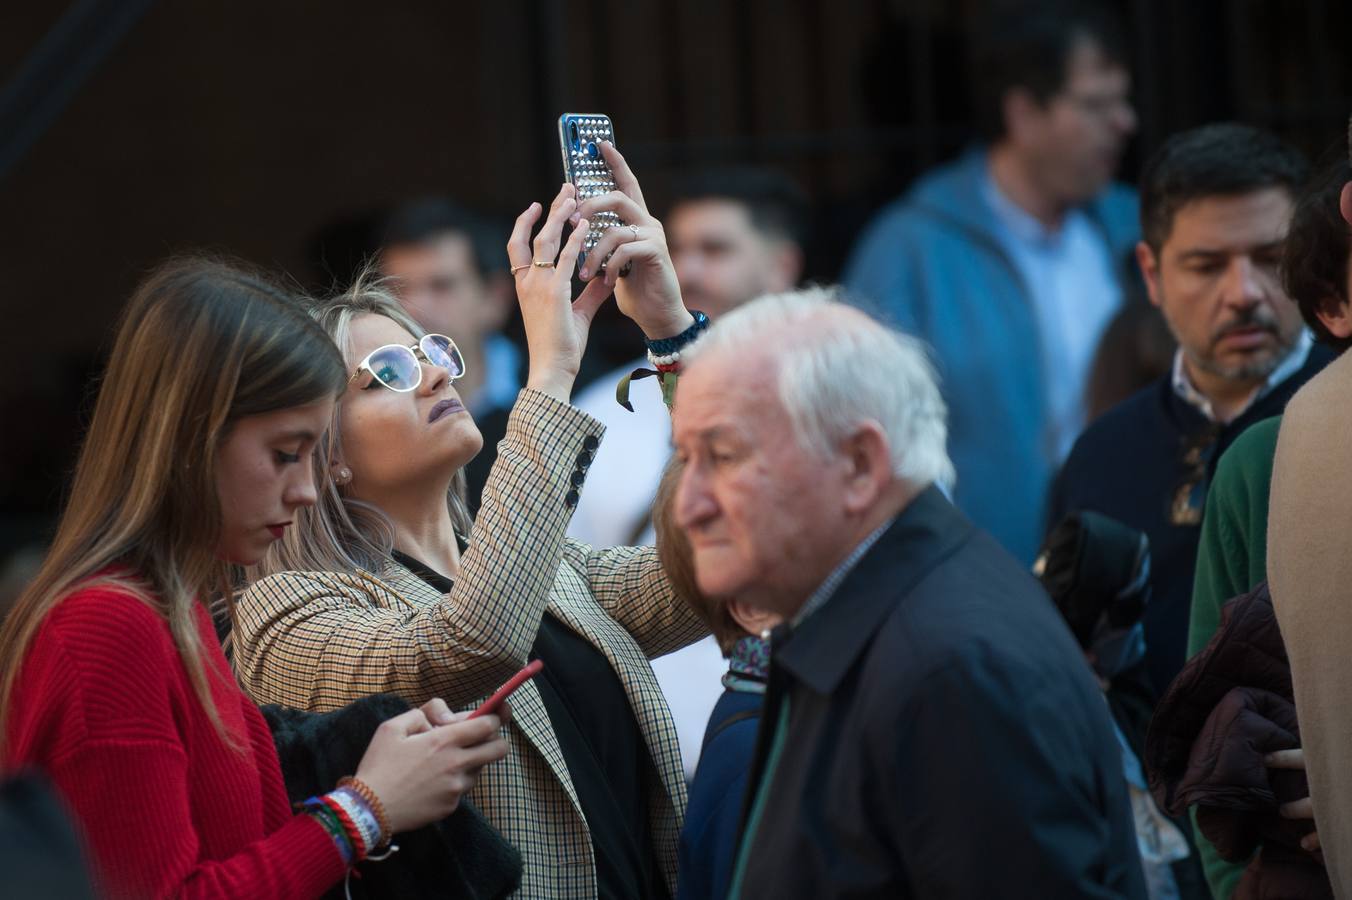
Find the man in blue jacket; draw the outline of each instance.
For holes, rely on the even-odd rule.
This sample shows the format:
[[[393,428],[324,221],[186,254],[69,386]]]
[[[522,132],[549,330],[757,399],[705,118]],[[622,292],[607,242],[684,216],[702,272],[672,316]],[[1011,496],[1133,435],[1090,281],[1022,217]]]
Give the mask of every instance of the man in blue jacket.
[[[1122,301],[1131,250],[1139,237],[1134,192],[1111,181],[1136,120],[1128,99],[1129,77],[1115,24],[1107,13],[1083,2],[1072,4],[1018,4],[1013,16],[994,16],[976,42],[975,67],[984,145],[925,177],[870,225],[848,264],[844,282],[859,303],[932,347],[950,414],[950,454],[957,469],[956,504],[1022,561],[1031,563],[1042,533],[1045,497],[1050,478],[1084,424],[1085,386],[1100,336]]]

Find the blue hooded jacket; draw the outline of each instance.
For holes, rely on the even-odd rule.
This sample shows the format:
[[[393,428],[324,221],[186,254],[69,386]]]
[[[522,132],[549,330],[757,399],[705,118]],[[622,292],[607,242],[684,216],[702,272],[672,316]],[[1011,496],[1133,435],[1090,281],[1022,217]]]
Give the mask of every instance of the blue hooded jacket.
[[[865,231],[847,267],[844,282],[853,299],[905,333],[921,338],[930,346],[948,408],[948,449],[958,475],[952,499],[974,522],[994,535],[1017,559],[1030,564],[1042,539],[1049,483],[1058,463],[1048,416],[1042,348],[1034,303],[1027,284],[998,239],[993,214],[982,192],[987,156],[981,148],[923,177],[906,195],[883,210]],[[1125,282],[1129,278],[1130,254],[1140,235],[1136,197],[1131,187],[1111,184],[1083,209],[1101,232]]]

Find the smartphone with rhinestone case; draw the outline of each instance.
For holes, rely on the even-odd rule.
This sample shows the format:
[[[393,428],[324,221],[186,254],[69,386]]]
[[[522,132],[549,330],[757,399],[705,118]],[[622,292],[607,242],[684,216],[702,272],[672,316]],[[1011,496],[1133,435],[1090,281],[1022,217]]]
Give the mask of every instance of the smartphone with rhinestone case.
[[[600,144],[605,140],[615,144],[612,122],[605,114],[582,114],[564,113],[559,120],[559,137],[566,180],[575,186],[578,202],[616,190],[613,175],[601,152]],[[584,263],[587,255],[597,243],[607,229],[625,224],[616,213],[600,212],[590,218],[588,231],[578,261],[579,269]],[[604,261],[599,268],[604,268]]]

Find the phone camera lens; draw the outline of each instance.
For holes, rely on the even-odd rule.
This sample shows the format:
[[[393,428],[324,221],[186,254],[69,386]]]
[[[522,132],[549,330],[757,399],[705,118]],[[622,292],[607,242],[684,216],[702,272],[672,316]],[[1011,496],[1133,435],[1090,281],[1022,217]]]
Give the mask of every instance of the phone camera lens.
[[[576,147],[579,142],[579,134],[576,122],[575,121],[570,123],[569,128],[569,134],[571,143]]]
[[[596,159],[601,155],[598,146],[593,142],[589,142],[587,146],[587,154],[592,159]]]

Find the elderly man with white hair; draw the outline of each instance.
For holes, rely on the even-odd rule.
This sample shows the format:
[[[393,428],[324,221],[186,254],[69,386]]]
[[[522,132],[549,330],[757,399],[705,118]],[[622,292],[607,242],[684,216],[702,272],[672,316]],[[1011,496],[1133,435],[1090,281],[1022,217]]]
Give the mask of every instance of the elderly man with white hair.
[[[675,519],[691,540],[699,590],[776,612],[785,622],[772,635],[771,670],[730,897],[983,897],[1094,898],[1146,896],[1117,746],[1102,696],[1067,628],[1029,572],[952,507],[939,488],[954,476],[946,451],[946,410],[922,348],[819,289],[763,298],[726,315],[684,353],[674,406],[674,439],[685,468],[675,498]]]

